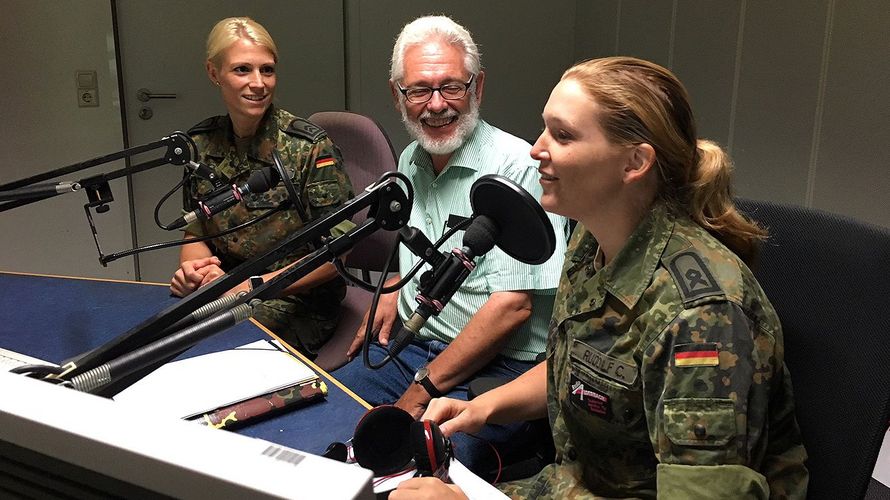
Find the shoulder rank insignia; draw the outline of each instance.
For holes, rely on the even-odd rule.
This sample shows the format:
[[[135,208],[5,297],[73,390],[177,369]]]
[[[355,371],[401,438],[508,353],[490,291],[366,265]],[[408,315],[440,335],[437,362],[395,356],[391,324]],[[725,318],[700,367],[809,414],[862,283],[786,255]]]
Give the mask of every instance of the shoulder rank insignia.
[[[315,168],[323,168],[331,166],[335,164],[335,160],[332,156],[328,155],[320,155],[315,161]]]
[[[677,367],[687,367],[716,366],[719,364],[718,351],[716,343],[694,343],[690,344],[679,344],[674,346],[674,365]]]
[[[220,127],[218,122],[219,116],[215,116],[206,119],[199,123],[194,126],[187,131],[188,135],[194,135],[214,130]]]
[[[315,143],[327,136],[326,132],[322,128],[303,118],[298,117],[293,120],[284,131],[286,133],[300,137],[301,137]]]
[[[669,257],[666,261],[667,269],[672,276],[678,287],[685,303],[707,296],[722,295],[723,292],[699,255],[691,251],[684,251]]]

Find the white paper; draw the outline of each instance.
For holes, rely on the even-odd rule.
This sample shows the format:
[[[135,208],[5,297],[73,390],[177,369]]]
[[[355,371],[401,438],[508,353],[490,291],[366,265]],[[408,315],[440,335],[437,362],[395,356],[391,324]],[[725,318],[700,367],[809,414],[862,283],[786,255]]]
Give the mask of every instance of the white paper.
[[[114,400],[122,404],[141,409],[151,415],[178,418],[188,418],[290,386],[314,380],[317,376],[309,367],[283,349],[266,340],[261,340],[234,349],[207,354],[167,363],[115,396]]]
[[[58,366],[53,363],[51,363],[10,350],[0,348],[0,371],[8,371],[19,366],[30,365],[43,365]]]
[[[449,477],[452,483],[458,485],[467,497],[472,500],[483,499],[507,499],[508,497],[495,488],[495,487],[476,475],[460,462],[456,459],[452,459],[449,464]],[[386,479],[381,479],[375,478],[374,483],[374,493],[380,493],[394,489],[402,482],[415,476],[415,470],[413,469],[402,474]]]

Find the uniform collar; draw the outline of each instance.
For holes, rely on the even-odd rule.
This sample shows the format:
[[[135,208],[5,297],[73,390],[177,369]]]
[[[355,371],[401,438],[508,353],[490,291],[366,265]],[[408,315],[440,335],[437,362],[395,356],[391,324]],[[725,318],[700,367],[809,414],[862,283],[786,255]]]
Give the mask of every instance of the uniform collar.
[[[271,105],[261,120],[256,132],[248,146],[246,154],[251,159],[271,165],[273,161],[271,155],[271,148],[262,147],[263,139],[276,136],[278,127],[274,105]],[[226,115],[219,117],[218,128],[216,132],[215,140],[210,141],[205,152],[209,156],[222,158],[228,155],[230,151],[234,151],[234,133],[231,118]]]
[[[634,307],[650,284],[655,271],[673,233],[675,223],[666,206],[660,202],[656,202],[636,228],[616,257],[601,269],[596,270],[594,264],[598,249],[598,244],[591,234],[582,226],[578,226],[584,235],[576,235],[578,241],[574,249],[567,259],[566,275],[571,289],[580,293],[574,306],[577,310],[562,312],[566,315],[598,309],[604,299],[604,292],[610,293],[630,309]],[[600,293],[590,293],[594,289],[600,289]]]
[[[674,230],[675,223],[664,203],[656,201],[616,257],[602,269],[605,289],[629,308],[634,307],[650,284],[655,271]]]

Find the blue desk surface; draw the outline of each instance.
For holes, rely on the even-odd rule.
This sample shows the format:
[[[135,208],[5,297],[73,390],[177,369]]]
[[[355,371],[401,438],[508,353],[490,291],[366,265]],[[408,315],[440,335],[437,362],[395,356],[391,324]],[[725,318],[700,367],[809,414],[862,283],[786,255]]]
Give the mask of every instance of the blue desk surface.
[[[0,288],[3,292],[0,302],[0,347],[56,363],[66,360],[99,346],[124,333],[141,322],[175,303],[178,299],[170,296],[167,286],[140,283],[0,273]],[[263,439],[310,453],[321,454],[331,442],[349,440],[357,423],[367,410],[361,403],[339,387],[329,375],[306,362],[326,380],[329,392],[325,401],[309,405],[238,429],[237,433]],[[203,341],[182,355],[190,356],[234,348],[261,338],[268,338],[268,334],[251,322],[244,322]]]

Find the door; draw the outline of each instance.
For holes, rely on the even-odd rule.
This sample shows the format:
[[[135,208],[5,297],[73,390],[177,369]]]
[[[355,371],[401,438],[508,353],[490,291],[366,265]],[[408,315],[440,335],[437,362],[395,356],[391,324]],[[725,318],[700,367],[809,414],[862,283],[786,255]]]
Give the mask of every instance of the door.
[[[129,142],[131,147],[155,141],[176,131],[184,131],[208,117],[226,113],[217,89],[209,82],[204,69],[206,36],[217,21],[229,16],[249,16],[265,26],[275,41],[279,51],[278,76],[275,105],[304,118],[317,111],[345,109],[343,22],[343,2],[329,2],[257,0],[248,3],[234,0],[164,0],[128,1],[118,0],[116,4]],[[183,166],[166,165],[132,175],[132,184],[137,246],[143,246],[159,242],[182,239],[182,231],[164,231],[155,224],[154,212],[159,200],[182,180]],[[142,252],[137,260],[140,277],[143,281],[168,282],[178,265],[178,247]],[[158,211],[161,222],[168,223],[181,215],[181,191],[176,191]],[[143,89],[153,94],[168,94],[176,97],[139,100],[136,95]],[[132,160],[136,162],[158,157],[147,153]]]

